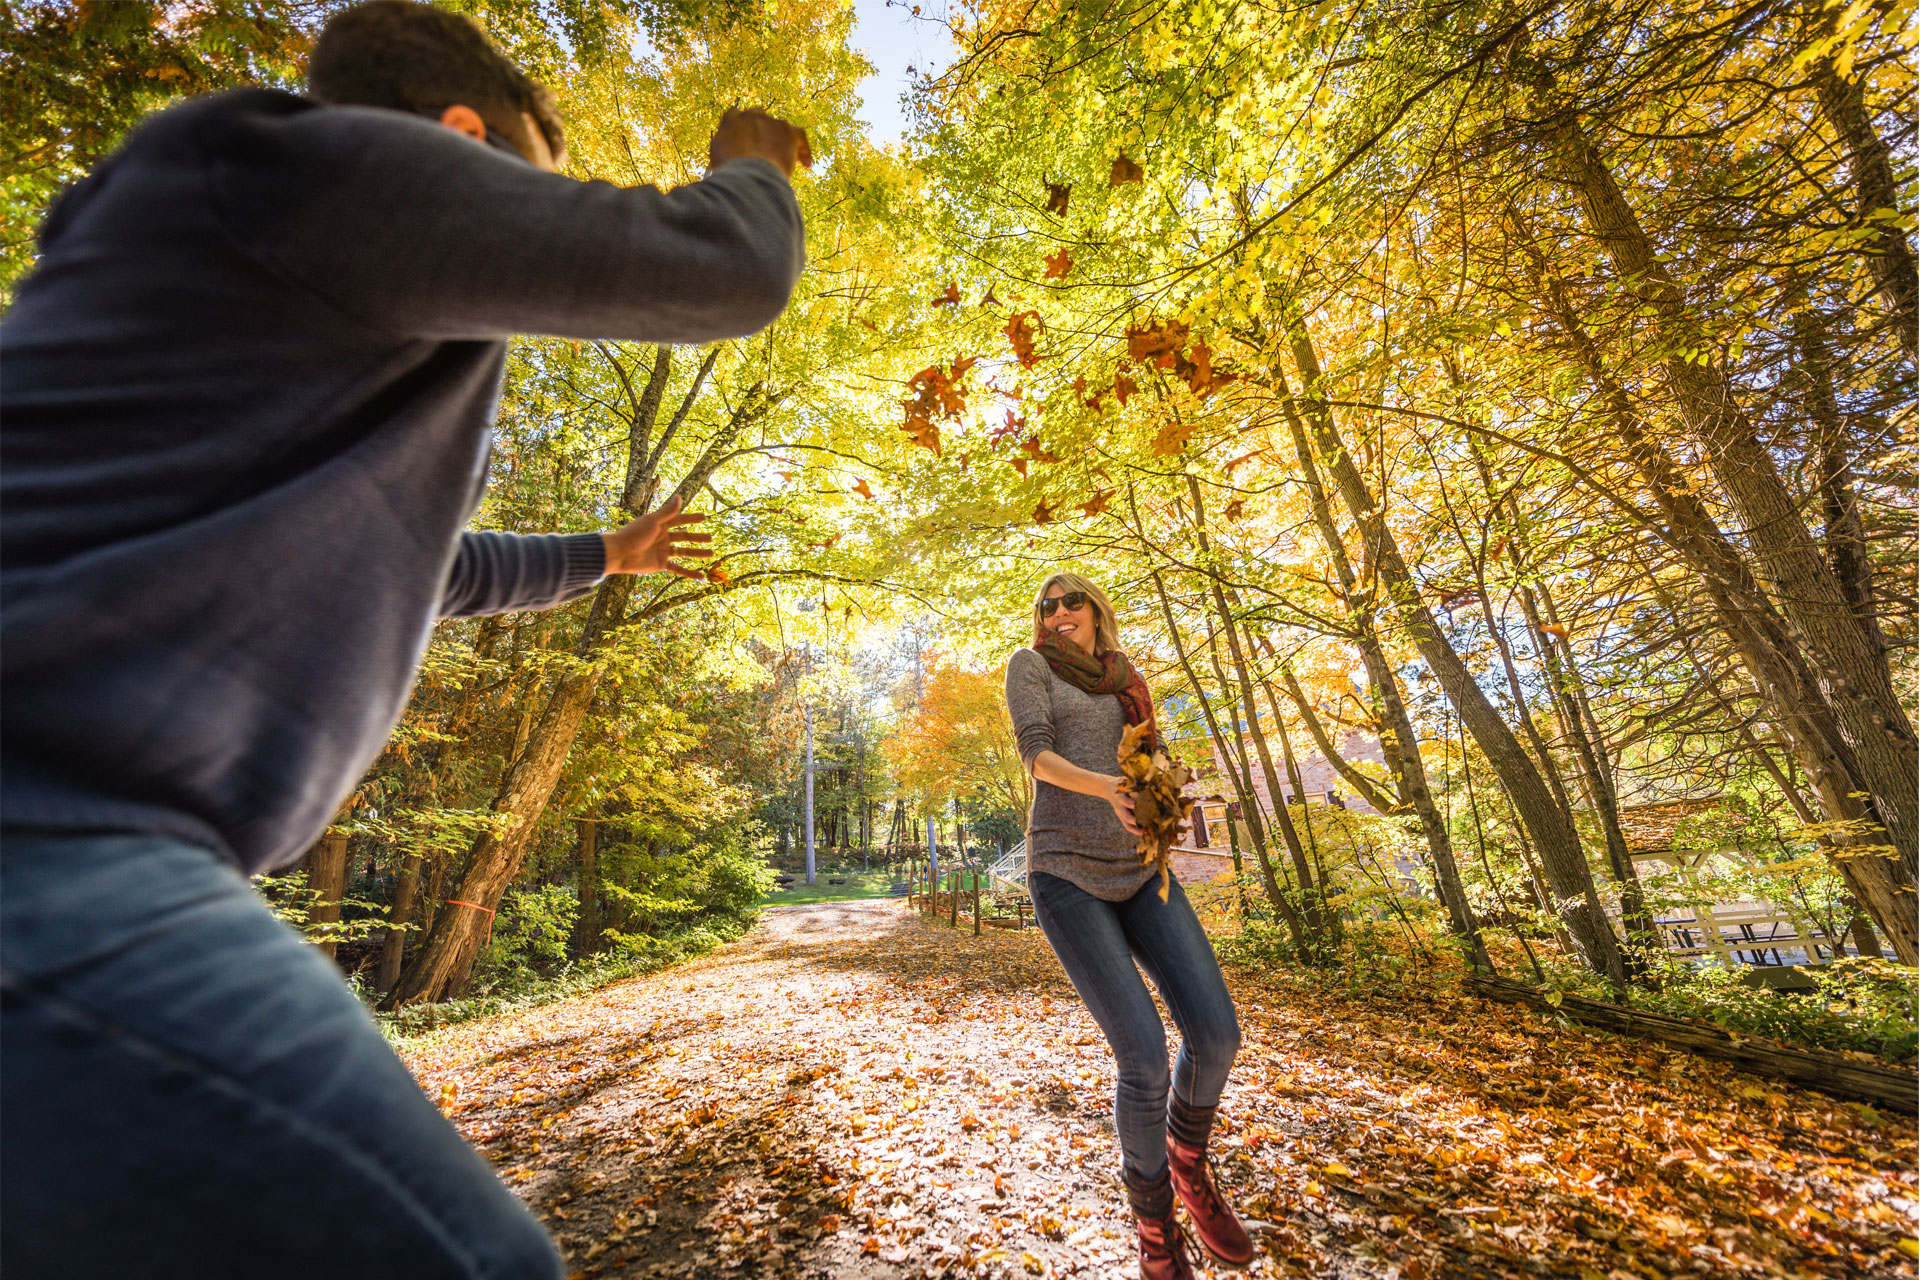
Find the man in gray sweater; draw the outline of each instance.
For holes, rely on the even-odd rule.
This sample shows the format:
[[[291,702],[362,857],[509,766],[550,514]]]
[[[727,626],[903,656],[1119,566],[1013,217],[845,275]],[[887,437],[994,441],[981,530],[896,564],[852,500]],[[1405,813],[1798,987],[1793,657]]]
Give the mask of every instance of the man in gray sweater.
[[[694,343],[749,334],[779,316],[803,267],[803,222],[788,178],[807,145],[799,129],[760,113],[729,112],[713,138],[707,179],[670,193],[560,177],[565,138],[550,99],[465,20],[424,5],[378,0],[335,17],[313,50],[309,97],[259,89],[194,100],[152,118],[47,217],[37,270],[20,288],[0,342],[0,917],[0,1208],[0,1272],[27,1277],[559,1276],[560,1262],[537,1224],[428,1102],[330,966],[265,912],[243,877],[290,863],[316,839],[381,748],[402,710],[435,618],[548,607],[582,596],[606,573],[695,572],[675,558],[705,553],[676,504],[606,533],[527,537],[462,532],[481,499],[507,338],[517,333]]]

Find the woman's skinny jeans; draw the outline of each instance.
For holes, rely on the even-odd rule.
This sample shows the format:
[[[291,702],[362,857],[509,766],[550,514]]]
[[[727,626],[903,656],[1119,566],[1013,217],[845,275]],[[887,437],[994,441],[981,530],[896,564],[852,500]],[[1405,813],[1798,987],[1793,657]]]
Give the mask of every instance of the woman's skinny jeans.
[[[1157,877],[1127,900],[1108,903],[1060,877],[1033,871],[1028,884],[1038,922],[1088,1009],[1107,1037],[1116,1059],[1115,1121],[1125,1168],[1143,1179],[1157,1179],[1166,1168],[1166,1108],[1170,1081],[1166,1037],[1161,1017],[1133,961],[1152,979],[1183,1038],[1171,1078],[1172,1089],[1189,1105],[1205,1109],[1217,1105],[1241,1041],[1236,1014],[1211,945],[1178,881],[1171,880],[1168,901],[1160,902]]]

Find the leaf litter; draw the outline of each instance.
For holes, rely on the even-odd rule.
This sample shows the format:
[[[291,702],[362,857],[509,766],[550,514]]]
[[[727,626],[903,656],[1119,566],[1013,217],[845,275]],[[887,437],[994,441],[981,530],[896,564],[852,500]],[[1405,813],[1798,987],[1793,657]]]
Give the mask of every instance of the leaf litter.
[[[1132,1276],[1132,1230],[1117,1188],[1110,1053],[1037,931],[972,936],[879,900],[769,909],[753,933],[710,957],[558,1004],[450,1029],[410,1044],[405,1054],[424,1088],[557,1235],[574,1277],[901,1277]],[[1724,1066],[1436,991],[1365,997],[1320,982],[1229,968],[1244,1037],[1213,1142],[1218,1181],[1257,1228],[1253,1276],[1424,1277],[1913,1276],[1913,1122],[1739,1074]]]

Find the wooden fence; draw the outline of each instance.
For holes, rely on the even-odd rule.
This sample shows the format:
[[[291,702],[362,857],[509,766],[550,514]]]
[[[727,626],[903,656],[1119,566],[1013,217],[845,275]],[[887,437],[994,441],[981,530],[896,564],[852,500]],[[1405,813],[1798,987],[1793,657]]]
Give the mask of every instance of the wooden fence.
[[[983,887],[990,896],[994,887],[990,877],[982,871],[956,869],[934,876],[924,867],[914,867],[909,870],[908,901],[910,909],[926,913],[935,922],[944,921],[949,927],[959,928],[963,919],[969,922],[975,935],[981,934],[983,927],[1018,930],[1037,925],[1029,901],[1024,895],[1015,900],[1015,913],[987,915],[983,909]]]

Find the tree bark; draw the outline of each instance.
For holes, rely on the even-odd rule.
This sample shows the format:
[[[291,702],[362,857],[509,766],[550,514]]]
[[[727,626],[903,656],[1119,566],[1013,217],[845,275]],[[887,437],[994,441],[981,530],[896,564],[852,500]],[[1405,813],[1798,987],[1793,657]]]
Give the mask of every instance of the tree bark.
[[[318,932],[314,945],[330,959],[334,958],[337,942],[335,931],[341,916],[341,905],[348,872],[348,833],[328,830],[305,856],[308,890],[315,895],[307,914],[307,927]]]
[[[578,834],[576,865],[577,909],[569,950],[576,957],[588,956],[598,949],[601,929],[597,839],[598,819],[578,818],[575,823]]]
[[[1892,314],[1909,356],[1920,350],[1920,277],[1913,252],[1896,220],[1900,212],[1898,186],[1887,145],[1874,128],[1866,107],[1863,86],[1841,75],[1831,59],[1822,59],[1816,64],[1815,81],[1822,112],[1835,132],[1847,156],[1857,205],[1853,212],[1855,222],[1874,231],[1861,247],[1872,279]]]

